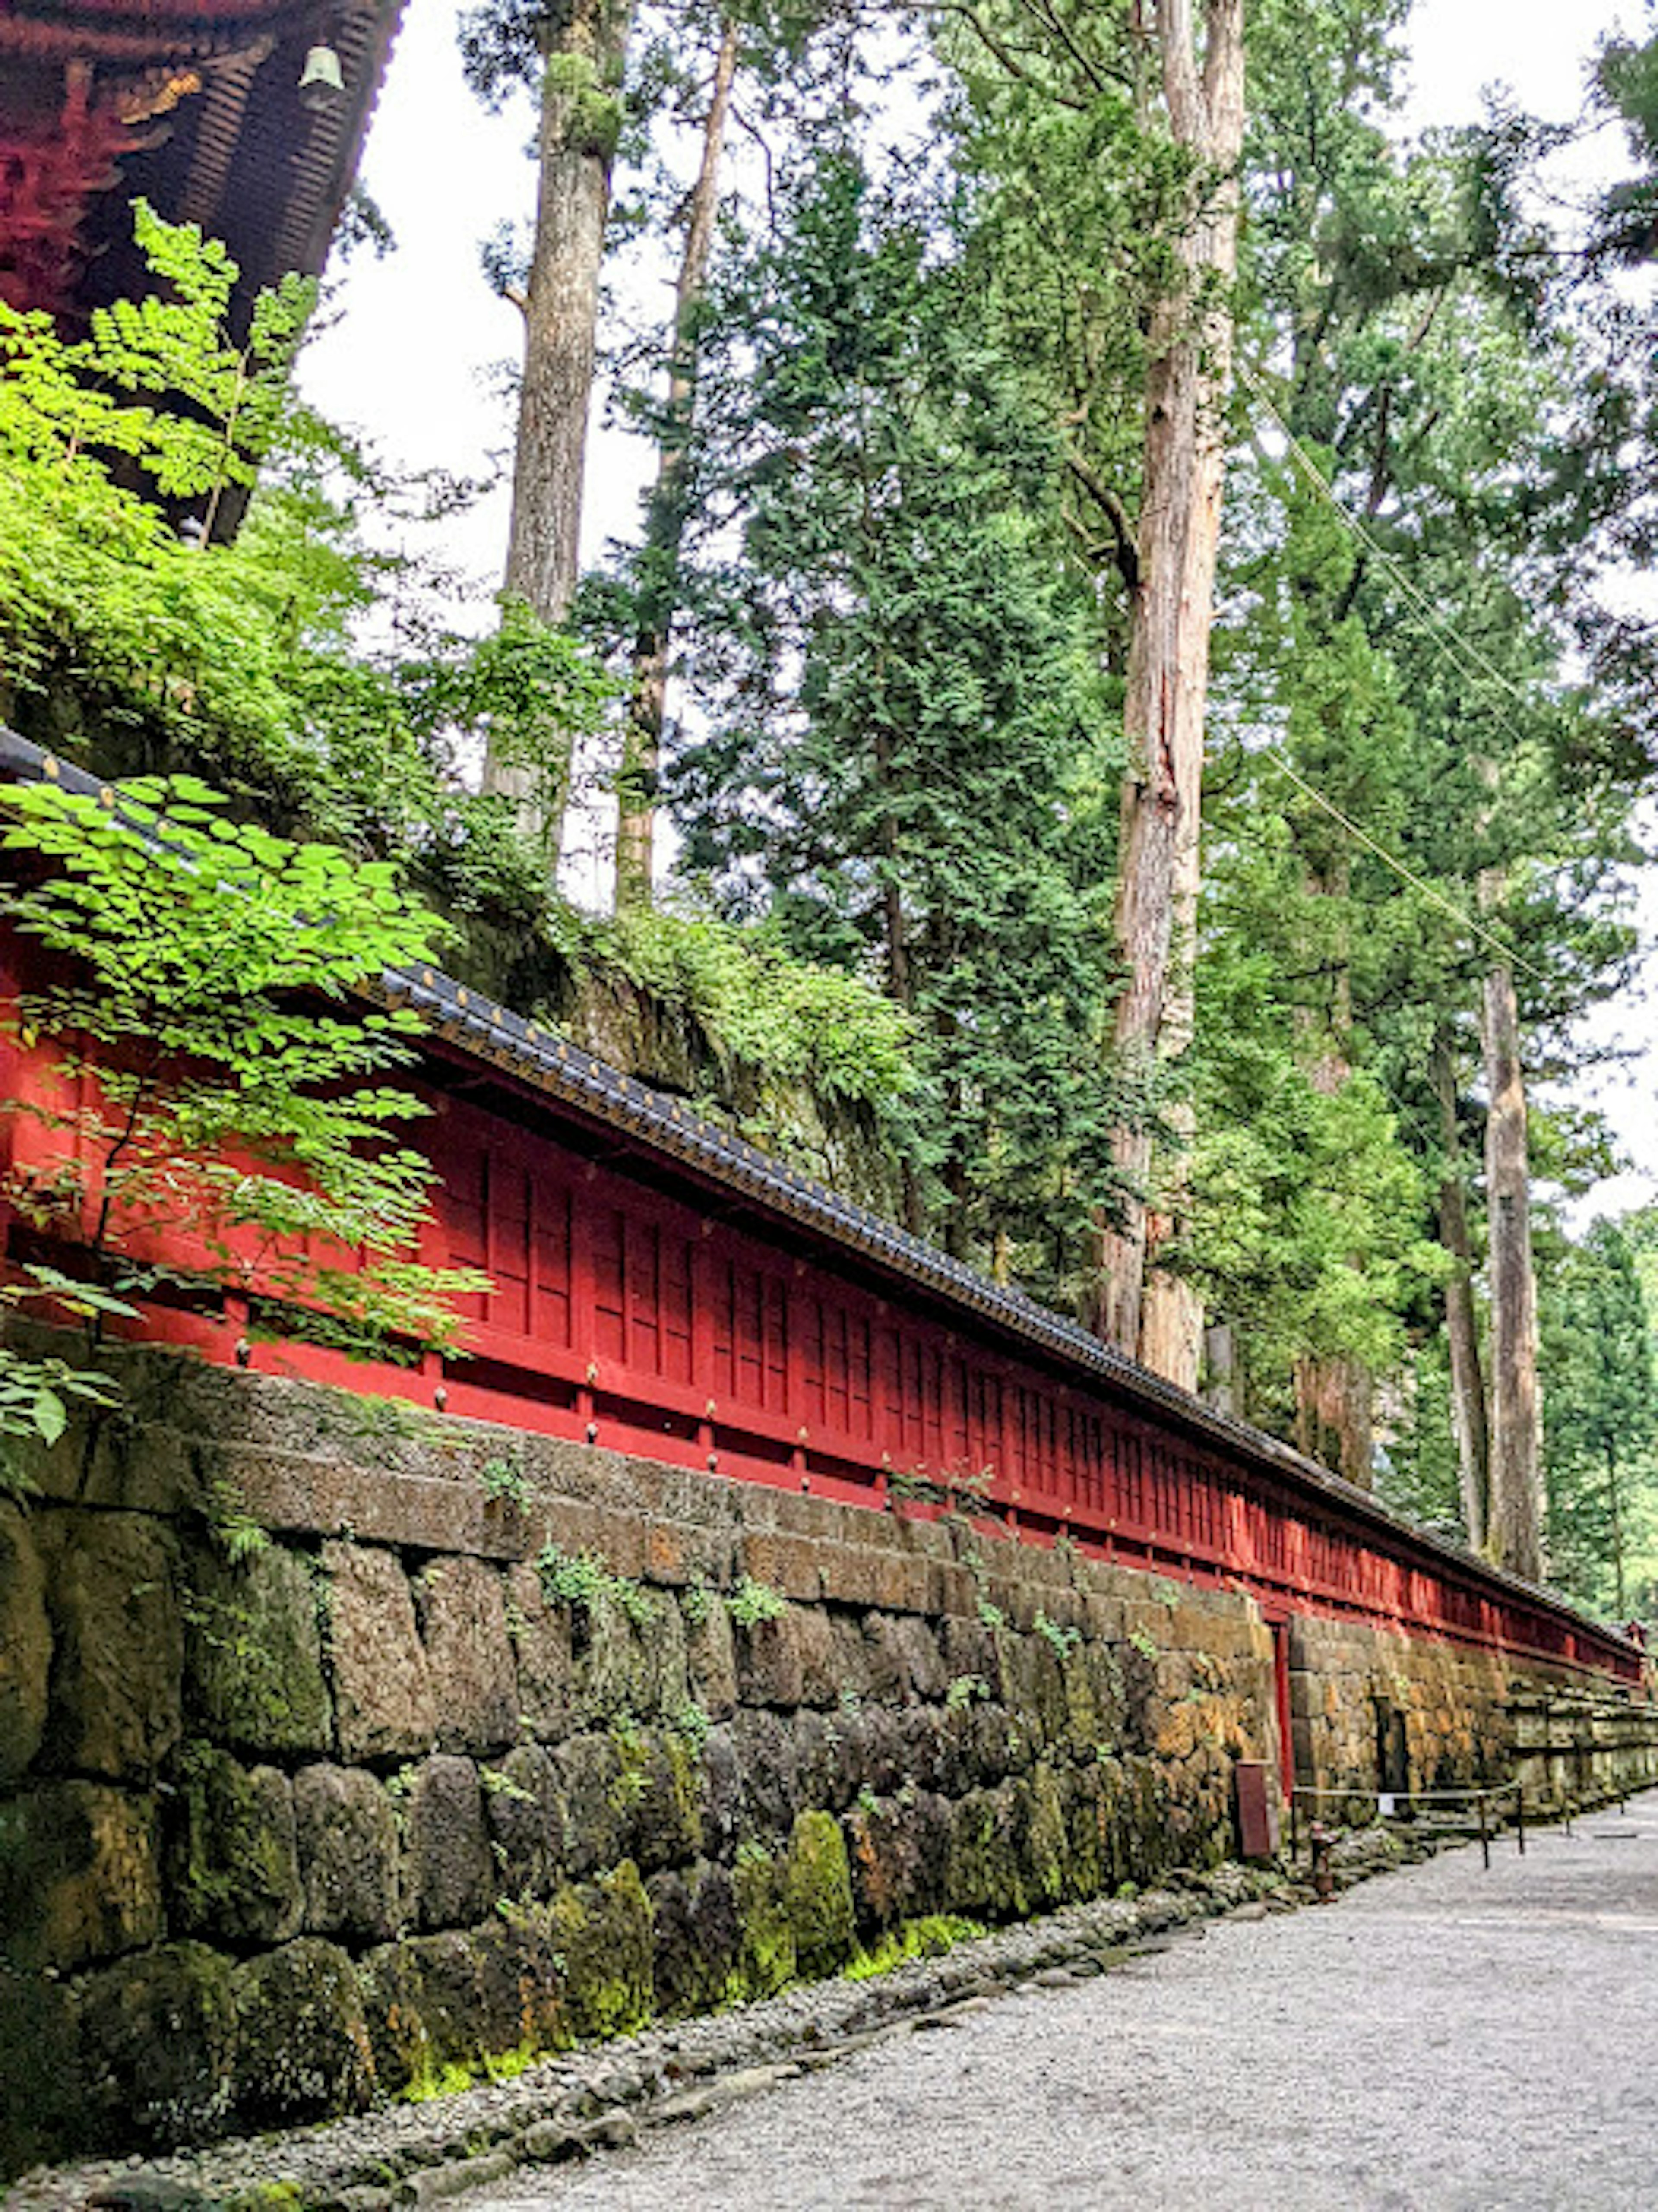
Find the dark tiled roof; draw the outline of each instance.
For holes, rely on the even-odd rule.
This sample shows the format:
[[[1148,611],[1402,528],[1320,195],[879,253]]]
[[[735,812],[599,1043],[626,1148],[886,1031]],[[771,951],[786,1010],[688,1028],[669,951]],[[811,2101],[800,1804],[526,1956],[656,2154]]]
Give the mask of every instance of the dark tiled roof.
[[[0,236],[0,276],[21,305],[44,305],[74,317],[133,290],[143,276],[132,244],[131,201],[143,196],[168,220],[191,222],[224,240],[242,270],[237,310],[245,314],[255,295],[288,272],[319,273],[352,182],[405,0],[367,0],[337,9],[325,0],[0,0],[0,152],[21,179],[9,197],[18,237]],[[318,39],[331,43],[342,63],[343,94],[314,113],[301,106],[297,93],[308,46]]]

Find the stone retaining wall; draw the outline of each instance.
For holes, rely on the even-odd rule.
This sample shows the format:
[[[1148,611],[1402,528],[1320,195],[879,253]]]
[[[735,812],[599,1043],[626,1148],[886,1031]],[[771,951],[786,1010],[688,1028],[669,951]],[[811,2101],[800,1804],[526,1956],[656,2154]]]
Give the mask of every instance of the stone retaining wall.
[[[1291,1727],[1297,1782],[1328,1793],[1331,1810],[1340,1808],[1347,1794],[1370,1801],[1376,1792],[1448,1791],[1519,1780],[1529,1807],[1542,1814],[1606,1799],[1658,1779],[1658,1712],[1649,1700],[1594,1684],[1567,1670],[1535,1664],[1521,1668],[1494,1653],[1422,1641],[1357,1624],[1302,1617],[1288,1624]]]
[[[521,2064],[540,2051],[776,1990],[792,1979],[942,1939],[939,1916],[1004,1920],[1221,1859],[1235,1848],[1231,1776],[1239,1759],[1276,1762],[1272,1636],[1245,1597],[1192,1589],[904,1511],[884,1514],[142,1352],[126,1360],[127,1412],[63,1440],[28,1510],[0,1505],[0,2168],[63,2150],[162,2145],[303,2121]],[[1414,1759],[1498,1759],[1500,1669],[1430,1647],[1398,1647],[1391,1670],[1418,1685]],[[1302,1624],[1296,1725],[1309,1756],[1359,1771],[1378,1659]],[[1330,1666],[1333,1691],[1315,1711],[1309,1667]]]

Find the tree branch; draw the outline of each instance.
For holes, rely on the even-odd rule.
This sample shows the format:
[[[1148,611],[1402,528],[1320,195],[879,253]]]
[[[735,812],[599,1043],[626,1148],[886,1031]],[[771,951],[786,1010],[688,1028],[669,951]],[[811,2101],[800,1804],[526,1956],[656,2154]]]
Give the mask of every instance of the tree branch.
[[[1135,532],[1126,509],[1118,495],[1099,479],[1087,462],[1072,447],[1066,447],[1066,464],[1073,479],[1101,511],[1112,530],[1114,562],[1127,587],[1133,591],[1139,581],[1139,560]]]

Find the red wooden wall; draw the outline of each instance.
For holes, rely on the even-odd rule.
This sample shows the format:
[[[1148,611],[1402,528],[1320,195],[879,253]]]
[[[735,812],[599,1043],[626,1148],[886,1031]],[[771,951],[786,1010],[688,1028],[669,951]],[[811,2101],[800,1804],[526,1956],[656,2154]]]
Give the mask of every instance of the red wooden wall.
[[[1345,1616],[1642,1679],[1637,1653],[1562,1607],[1450,1553],[1290,1465],[1270,1446],[1206,1432],[1206,1425],[1019,1340],[984,1318],[801,1229],[760,1198],[717,1188],[643,1139],[599,1130],[458,1052],[433,1062],[434,1115],[416,1127],[442,1179],[423,1258],[486,1269],[495,1290],[471,1302],[468,1358],[408,1369],[364,1366],[302,1343],[258,1346],[254,1364],[425,1401],[635,1454],[879,1506],[894,1470],[979,1484],[1017,1534],[1043,1543],[1064,1531],[1087,1553],[1254,1592],[1272,1618],[1299,1611]],[[143,1331],[228,1360],[240,1334],[237,1301],[221,1312],[155,1309]],[[0,1075],[13,1092],[51,1093],[50,1055],[0,1042]],[[42,1158],[60,1141],[17,1116],[0,1117],[0,1156]]]
[[[1248,1586],[1270,1607],[1346,1614],[1640,1676],[1639,1661],[1624,1644],[1396,1529],[1367,1521],[1340,1497],[1312,1496],[1281,1472],[1222,1449],[1097,1380],[1019,1353],[969,1315],[956,1322],[901,1284],[881,1289],[824,1263],[784,1220],[770,1234],[719,1218],[719,1203],[689,1189],[676,1199],[481,1109],[452,1101],[436,1123],[431,1151],[443,1174],[441,1252],[491,1273],[496,1292],[474,1303],[474,1359],[451,1367],[449,1407],[488,1414],[527,1396],[537,1402],[537,1425],[617,1449],[872,1504],[882,1503],[888,1470],[979,1480],[1020,1534],[1042,1542],[1066,1530],[1085,1552],[1194,1580]]]

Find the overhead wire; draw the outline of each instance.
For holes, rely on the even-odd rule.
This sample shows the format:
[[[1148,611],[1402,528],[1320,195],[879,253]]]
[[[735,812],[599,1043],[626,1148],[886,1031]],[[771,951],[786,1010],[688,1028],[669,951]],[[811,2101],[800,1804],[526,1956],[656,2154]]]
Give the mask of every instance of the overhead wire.
[[[1252,371],[1241,362],[1237,372],[1284,437],[1291,454],[1315,490],[1345,528],[1392,576],[1410,605],[1436,635],[1442,650],[1456,660],[1463,674],[1493,683],[1522,707],[1531,706],[1521,690],[1477,647],[1463,637],[1430,600],[1400,560],[1380,544],[1363,522],[1349,509]],[[1468,910],[1448,896],[1388,849],[1297,770],[1275,747],[1268,744],[1260,755],[1393,873],[1504,960],[1549,987],[1554,979]]]

